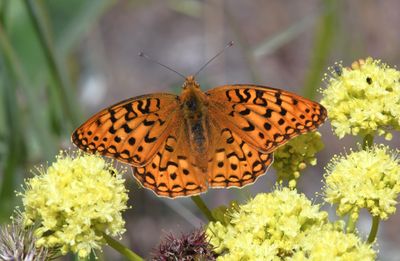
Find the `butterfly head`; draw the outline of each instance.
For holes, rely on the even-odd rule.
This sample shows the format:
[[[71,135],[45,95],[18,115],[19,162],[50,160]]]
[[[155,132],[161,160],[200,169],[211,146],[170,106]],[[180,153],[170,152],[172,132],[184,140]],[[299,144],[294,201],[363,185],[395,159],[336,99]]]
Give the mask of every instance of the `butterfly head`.
[[[182,87],[184,89],[191,88],[195,88],[199,89],[200,88],[199,84],[195,81],[195,79],[193,75],[191,75],[187,77],[186,76],[185,81]]]

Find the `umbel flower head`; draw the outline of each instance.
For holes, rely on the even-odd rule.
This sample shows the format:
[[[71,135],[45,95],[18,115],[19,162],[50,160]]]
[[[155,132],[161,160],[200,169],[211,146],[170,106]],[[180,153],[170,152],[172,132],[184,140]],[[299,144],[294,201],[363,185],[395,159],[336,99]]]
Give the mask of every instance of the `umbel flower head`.
[[[34,177],[26,181],[26,189],[22,195],[23,199],[25,224],[29,225],[35,222],[40,222],[39,226],[35,231],[35,235],[39,238],[36,244],[37,246],[56,247],[60,248],[62,254],[72,251],[82,257],[88,256],[93,249],[100,249],[104,242],[103,233],[112,236],[121,235],[125,230],[121,212],[127,209],[127,191],[124,186],[124,180],[121,174],[102,158],[100,156],[84,154],[77,152],[75,158],[62,152],[57,156],[57,160],[46,170],[42,170]]]
[[[204,231],[200,229],[191,232],[187,234],[182,234],[179,238],[175,237],[171,234],[159,245],[152,258],[153,261],[180,260],[190,261],[207,260],[215,260],[215,253],[213,252],[213,248],[209,243],[206,235]]]
[[[224,225],[220,222],[210,222],[206,232],[218,255],[217,260],[304,260],[314,256],[316,260],[374,260],[376,254],[370,245],[365,244],[354,234],[346,234],[342,232],[344,225],[342,221],[334,224],[329,223],[327,212],[319,211],[319,205],[314,205],[302,194],[288,188],[282,188],[270,193],[259,194],[246,204],[240,205],[238,211],[229,213],[230,217],[229,223]],[[319,257],[327,257],[319,259]]]
[[[2,226],[0,229],[0,260],[11,261],[17,260],[24,261],[42,261],[51,260],[55,258],[57,253],[56,249],[48,249],[42,246],[37,248],[35,245],[37,241],[37,239],[34,234],[35,226],[25,227],[23,223],[23,219],[20,213],[17,212],[15,217],[12,218],[11,224]]]
[[[323,260],[359,261],[360,260],[375,260],[376,254],[369,244],[364,243],[356,234],[350,233],[343,233],[344,222],[343,226],[327,224],[321,227],[314,226],[305,232],[301,244],[301,251],[297,251],[290,257],[286,259],[295,261],[314,260],[318,261]]]
[[[323,98],[321,102],[329,112],[329,117],[335,134],[340,138],[347,134],[364,136],[368,134],[374,136],[375,134],[384,135],[386,139],[390,139],[392,134],[387,131],[390,129],[400,130],[400,71],[390,67],[379,60],[375,60],[370,57],[365,60],[361,60],[352,64],[351,68],[344,68],[339,65],[335,65],[335,70],[331,69],[331,75],[326,75],[327,88],[322,90]]]
[[[337,204],[337,214],[342,216],[348,213],[358,213],[358,209],[365,208],[374,216],[378,216],[382,219],[387,219],[389,215],[395,212],[396,200],[400,191],[400,162],[398,158],[398,153],[392,151],[386,146],[380,145],[376,145],[368,149],[350,153],[344,156],[335,156],[327,166],[326,171],[325,200],[332,204]]]
[[[306,168],[307,164],[311,165],[315,165],[317,162],[315,155],[318,151],[322,150],[323,146],[320,133],[318,132],[311,132],[306,134],[301,135],[291,140],[287,143],[276,150],[274,154],[274,161],[273,166],[277,172],[278,180],[282,180],[289,181],[289,187],[296,187],[296,181],[300,176],[300,171]]]

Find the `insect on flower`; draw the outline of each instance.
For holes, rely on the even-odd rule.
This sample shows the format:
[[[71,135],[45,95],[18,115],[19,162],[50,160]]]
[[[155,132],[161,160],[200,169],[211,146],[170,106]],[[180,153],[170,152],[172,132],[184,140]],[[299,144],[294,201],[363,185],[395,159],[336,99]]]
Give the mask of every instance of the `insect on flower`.
[[[195,81],[195,77],[202,69],[224,51],[222,50],[205,64],[195,75],[186,77],[172,69],[153,60],[155,62],[177,73],[185,79],[180,96],[166,93],[158,93],[139,96],[122,101],[95,114],[72,133],[72,141],[81,149],[93,153],[97,152],[129,164],[133,167],[136,179],[145,187],[150,189],[160,196],[174,197],[195,195],[206,191],[208,187],[240,187],[252,183],[267,171],[273,160],[273,152],[292,138],[315,129],[323,123],[327,115],[325,108],[319,104],[290,92],[254,84],[237,84],[220,86],[204,92],[200,88],[199,84]],[[234,45],[231,41],[225,48]],[[149,58],[141,52],[142,57]]]

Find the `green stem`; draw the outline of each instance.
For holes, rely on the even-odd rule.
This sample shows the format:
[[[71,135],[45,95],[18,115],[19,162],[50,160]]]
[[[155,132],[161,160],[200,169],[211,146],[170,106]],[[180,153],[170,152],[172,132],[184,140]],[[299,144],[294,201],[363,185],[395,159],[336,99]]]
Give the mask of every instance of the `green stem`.
[[[380,219],[379,220],[379,216],[374,216],[372,220],[372,224],[369,236],[368,235],[367,243],[371,243],[370,244],[374,242],[378,231]]]
[[[363,142],[362,146],[363,150],[367,150],[366,149],[371,147],[373,143],[374,137],[373,135],[369,134],[368,134],[363,138]]]
[[[192,196],[191,198],[194,202],[196,205],[200,210],[206,217],[209,221],[215,222],[216,221],[214,217],[213,217],[211,212],[208,208],[204,202],[201,198],[201,197],[197,195],[198,196]]]
[[[129,249],[125,246],[120,243],[111,237],[105,234],[103,234],[103,236],[105,239],[108,245],[113,248],[129,260],[134,261],[144,261],[144,259]]]
[[[63,108],[75,126],[78,122],[78,114],[76,110],[76,106],[73,106],[73,100],[70,93],[69,87],[66,81],[66,77],[62,73],[61,67],[57,59],[53,44],[52,38],[43,18],[42,19],[43,14],[40,12],[39,7],[37,1],[31,0],[24,0],[25,5],[32,23],[37,35],[50,71],[58,88],[58,91],[61,92],[61,101]]]
[[[7,0],[2,0],[4,1],[0,1],[0,21],[4,26],[6,22],[6,16],[8,8],[9,1]]]
[[[43,149],[42,151],[48,160],[55,154],[54,145],[55,141],[54,140],[48,129],[47,122],[44,121],[41,115],[40,106],[37,106],[41,103],[38,99],[34,89],[31,85],[28,77],[22,66],[21,62],[15,51],[13,46],[4,30],[4,26],[0,22],[0,50],[4,55],[4,59],[9,67],[13,75],[20,85],[23,92],[26,97],[27,109],[30,113],[33,128]]]
[[[353,211],[349,213],[349,216],[347,226],[347,232],[351,232],[350,233],[354,232],[356,225],[357,221],[358,220],[353,218],[353,214],[357,213],[354,211]]]

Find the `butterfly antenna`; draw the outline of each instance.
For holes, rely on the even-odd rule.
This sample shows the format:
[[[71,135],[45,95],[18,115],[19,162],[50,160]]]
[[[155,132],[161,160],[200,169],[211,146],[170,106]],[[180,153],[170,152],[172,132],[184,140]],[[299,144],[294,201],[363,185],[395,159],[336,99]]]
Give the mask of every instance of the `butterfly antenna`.
[[[150,61],[151,62],[155,63],[162,66],[163,67],[173,72],[174,72],[183,78],[186,79],[186,77],[182,74],[171,68],[161,63],[156,60],[153,59],[147,55],[143,52],[139,52],[138,54],[139,56],[144,58]]]
[[[226,46],[213,57],[198,70],[194,75],[195,77],[210,63],[220,55],[229,47],[233,46],[233,41],[230,41]]]

